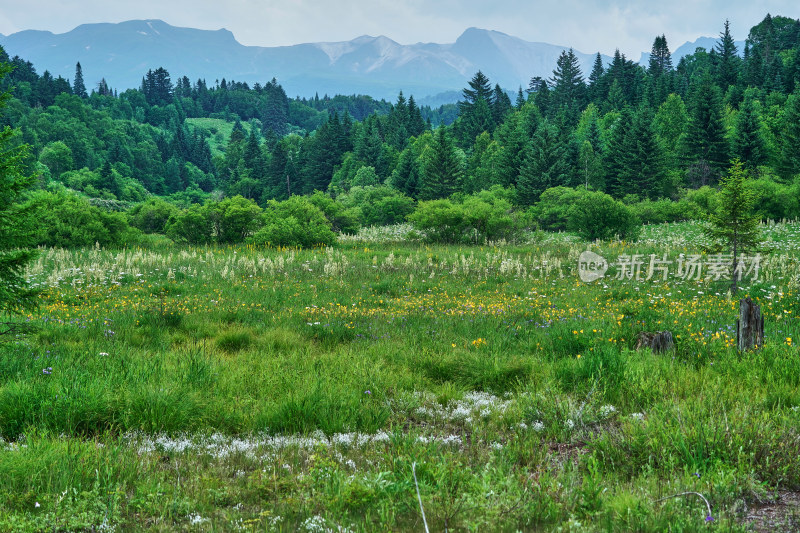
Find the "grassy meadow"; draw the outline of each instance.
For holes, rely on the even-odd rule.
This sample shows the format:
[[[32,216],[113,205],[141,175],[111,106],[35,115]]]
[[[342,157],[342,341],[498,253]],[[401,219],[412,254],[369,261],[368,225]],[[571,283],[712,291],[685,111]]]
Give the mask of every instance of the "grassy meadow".
[[[39,309],[24,319],[35,329],[0,343],[0,531],[426,531],[484,531],[796,531],[800,526],[800,510],[778,504],[800,489],[800,223],[775,224],[763,227],[772,252],[760,262],[759,280],[743,279],[741,293],[731,298],[725,281],[674,277],[679,254],[699,254],[703,243],[699,225],[647,226],[638,242],[585,243],[565,234],[533,235],[528,246],[439,247],[401,240],[397,231],[368,230],[331,248],[308,250],[158,246],[140,249],[43,249],[29,269],[29,280],[41,289]],[[578,256],[588,248],[613,262],[622,254],[671,259],[669,279],[615,279],[615,267],[593,284],[578,280]],[[734,345],[739,296],[757,299],[765,316],[766,344],[756,351],[739,355]],[[676,336],[676,350],[662,354],[633,349],[638,332],[668,329]]]

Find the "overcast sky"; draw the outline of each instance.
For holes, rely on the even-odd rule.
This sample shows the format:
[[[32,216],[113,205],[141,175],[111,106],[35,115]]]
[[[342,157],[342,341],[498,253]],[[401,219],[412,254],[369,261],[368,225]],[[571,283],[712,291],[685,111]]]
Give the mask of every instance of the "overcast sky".
[[[524,39],[572,47],[587,54],[598,51],[609,54],[618,48],[629,57],[637,60],[641,51],[649,51],[654,37],[664,33],[672,49],[698,37],[718,35],[726,18],[730,20],[735,40],[743,40],[751,27],[768,13],[800,18],[800,0],[713,0],[709,1],[675,0],[662,1],[644,0],[569,0],[549,1],[525,0],[139,0],[0,0],[0,33],[7,35],[25,29],[36,29],[64,33],[83,23],[118,22],[134,19],[161,19],[172,25],[214,30],[226,27],[241,44],[267,46],[288,45],[306,42],[349,40],[362,34],[383,35],[403,44],[422,42],[452,43],[466,28],[473,26],[501,31]]]

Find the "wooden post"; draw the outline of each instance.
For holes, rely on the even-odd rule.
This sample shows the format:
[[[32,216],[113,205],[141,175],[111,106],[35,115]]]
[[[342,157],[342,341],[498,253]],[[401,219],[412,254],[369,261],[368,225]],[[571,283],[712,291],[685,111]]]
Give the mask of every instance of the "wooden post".
[[[737,342],[739,351],[746,351],[763,345],[764,333],[764,322],[759,305],[755,304],[748,296],[740,301],[740,313],[737,322]]]

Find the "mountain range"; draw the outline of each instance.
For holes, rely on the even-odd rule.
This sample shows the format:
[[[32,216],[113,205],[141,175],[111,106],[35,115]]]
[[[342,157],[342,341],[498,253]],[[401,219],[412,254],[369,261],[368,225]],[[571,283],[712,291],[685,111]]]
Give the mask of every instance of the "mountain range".
[[[177,27],[160,20],[134,20],[120,23],[85,24],[63,34],[28,29],[0,38],[0,43],[11,57],[17,55],[33,63],[40,74],[47,70],[55,76],[74,78],[76,61],[81,63],[85,84],[91,88],[104,77],[110,87],[120,90],[139,87],[146,70],[163,67],[169,71],[174,82],[178,76],[187,76],[193,82],[201,78],[210,83],[223,79],[262,84],[275,77],[289,95],[312,96],[316,94],[367,94],[377,98],[394,99],[400,90],[432,103],[439,94],[449,101],[480,68],[493,82],[509,90],[527,86],[532,76],[550,77],[561,52],[568,47],[528,41],[496,31],[468,28],[453,44],[424,43],[402,45],[384,36],[361,36],[350,41],[311,43],[277,47],[243,46],[228,29],[214,31]],[[575,51],[584,74],[590,72],[596,54]],[[603,55],[606,64],[612,59]]]

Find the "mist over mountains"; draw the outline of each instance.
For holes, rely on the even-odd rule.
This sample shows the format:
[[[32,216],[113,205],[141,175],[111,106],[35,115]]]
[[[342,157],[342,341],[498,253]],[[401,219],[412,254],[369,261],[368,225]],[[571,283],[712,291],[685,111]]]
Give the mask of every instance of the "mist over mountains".
[[[0,43],[10,56],[17,55],[32,62],[40,74],[48,69],[52,75],[72,79],[77,61],[81,63],[86,84],[90,88],[103,78],[115,89],[138,88],[147,69],[166,68],[174,79],[186,75],[193,82],[200,78],[210,83],[223,79],[262,84],[275,77],[290,96],[312,96],[316,94],[367,94],[377,98],[394,99],[400,90],[436,105],[437,100],[452,100],[477,70],[482,70],[492,81],[509,90],[527,86],[532,76],[549,77],[564,46],[527,41],[497,31],[469,28],[452,44],[422,43],[402,45],[384,36],[363,36],[344,42],[310,43],[278,47],[245,46],[236,41],[232,33],[224,29],[214,31],[177,27],[160,20],[136,20],[119,23],[85,24],[63,34],[34,30],[27,30],[0,37]],[[596,53],[576,52],[585,76],[590,71]],[[683,53],[693,53],[695,46],[687,46]],[[603,55],[604,63],[612,59]]]

